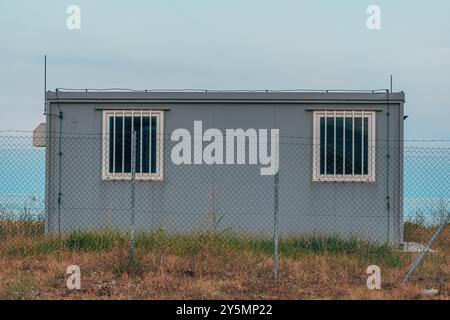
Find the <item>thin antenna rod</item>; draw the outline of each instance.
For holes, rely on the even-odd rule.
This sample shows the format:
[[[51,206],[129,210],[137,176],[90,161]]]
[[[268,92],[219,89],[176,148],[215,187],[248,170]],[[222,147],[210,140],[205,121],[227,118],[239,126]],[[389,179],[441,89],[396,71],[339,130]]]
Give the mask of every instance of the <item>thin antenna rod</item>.
[[[44,114],[48,113],[47,112],[46,98],[47,86],[47,55],[44,55]]]
[[[393,77],[394,76],[390,75],[390,91],[392,94],[393,90]]]

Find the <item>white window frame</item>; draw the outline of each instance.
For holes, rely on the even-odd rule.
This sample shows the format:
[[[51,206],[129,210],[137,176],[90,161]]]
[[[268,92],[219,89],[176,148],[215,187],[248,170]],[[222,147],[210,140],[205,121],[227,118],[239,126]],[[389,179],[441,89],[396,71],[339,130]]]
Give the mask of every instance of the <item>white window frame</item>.
[[[110,137],[109,121],[111,117],[124,117],[128,116],[135,117],[150,117],[150,126],[149,131],[151,135],[151,121],[152,117],[156,117],[157,126],[156,137],[157,148],[156,149],[156,173],[150,173],[135,172],[135,180],[154,181],[159,181],[163,180],[163,166],[164,144],[164,111],[159,110],[139,109],[120,109],[116,110],[112,110],[103,110],[103,139],[102,146],[102,180],[108,181],[113,180],[131,180],[131,173],[124,173],[122,168],[122,172],[118,173],[114,172],[110,174],[109,169]],[[151,172],[151,161],[152,157],[151,152],[152,146],[150,137],[149,156],[149,167]],[[124,158],[124,153],[122,150],[122,167],[123,169]],[[138,148],[142,148],[142,137],[141,140],[141,146],[135,146]],[[142,119],[141,121],[141,138],[142,136]],[[132,129],[134,124],[132,120]],[[140,166],[142,166],[142,157]],[[114,163],[113,166],[115,168]]]
[[[376,112],[374,111],[351,110],[331,111],[325,110],[327,111],[314,111],[313,118],[313,181],[318,182],[375,182],[375,172],[376,152],[375,148],[376,132]],[[326,118],[334,118],[335,123],[334,128],[334,147],[336,151],[336,117],[344,117],[343,126],[344,134],[343,138],[345,142],[345,117],[346,118],[352,117],[353,124],[355,118],[368,118],[368,167],[367,174],[361,174],[364,170],[364,157],[362,157],[361,173],[358,174],[354,172],[354,147],[355,143],[354,136],[354,130],[353,128],[352,150],[353,166],[351,175],[345,173],[345,143],[343,145],[344,147],[343,152],[344,156],[343,165],[343,174],[336,174],[336,152],[334,152],[334,174],[327,174],[326,161],[326,150],[325,153],[325,174],[320,174],[320,119],[324,117]],[[364,145],[362,145],[361,151],[364,155]],[[363,131],[364,133],[364,121],[362,121]],[[362,139],[362,144],[364,143],[364,139]],[[326,120],[325,122],[325,129],[326,127]]]

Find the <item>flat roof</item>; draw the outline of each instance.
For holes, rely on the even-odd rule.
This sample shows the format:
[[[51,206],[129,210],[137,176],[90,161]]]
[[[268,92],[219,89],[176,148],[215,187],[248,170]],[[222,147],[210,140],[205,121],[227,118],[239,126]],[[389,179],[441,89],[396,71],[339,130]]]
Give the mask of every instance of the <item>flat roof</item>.
[[[161,102],[184,103],[289,103],[334,103],[385,103],[388,101],[394,103],[405,102],[405,93],[403,92],[369,91],[304,91],[300,92],[290,91],[210,91],[210,90],[190,92],[186,91],[91,91],[87,90],[81,91],[62,91],[58,90],[46,92],[46,100],[51,103],[57,101],[61,103],[110,103],[114,102],[123,103],[156,103]]]

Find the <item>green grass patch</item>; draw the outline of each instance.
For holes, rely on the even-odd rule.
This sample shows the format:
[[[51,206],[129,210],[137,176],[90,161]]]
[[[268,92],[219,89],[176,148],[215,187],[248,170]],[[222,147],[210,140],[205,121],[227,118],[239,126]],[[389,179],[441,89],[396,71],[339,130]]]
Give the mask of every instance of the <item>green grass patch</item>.
[[[215,255],[224,255],[231,252],[241,252],[248,251],[257,254],[272,255],[274,248],[273,240],[269,237],[259,237],[243,236],[232,234],[201,233],[185,234],[171,234],[162,230],[150,233],[138,233],[135,238],[135,247],[137,252],[141,251],[148,252],[155,251],[184,256],[189,255],[196,255],[203,250]],[[401,265],[401,254],[389,246],[370,243],[354,238],[345,239],[338,236],[305,236],[301,237],[280,238],[279,243],[279,256],[289,258],[298,259],[307,254],[314,254],[319,255],[323,254],[336,255],[342,254],[354,256],[363,261],[382,264],[394,267]],[[130,242],[128,233],[112,232],[75,232],[65,237],[43,238],[38,240],[21,243],[14,246],[13,243],[2,250],[6,254],[23,256],[41,254],[47,254],[60,251],[83,252],[92,252],[109,251],[115,248],[128,248]]]

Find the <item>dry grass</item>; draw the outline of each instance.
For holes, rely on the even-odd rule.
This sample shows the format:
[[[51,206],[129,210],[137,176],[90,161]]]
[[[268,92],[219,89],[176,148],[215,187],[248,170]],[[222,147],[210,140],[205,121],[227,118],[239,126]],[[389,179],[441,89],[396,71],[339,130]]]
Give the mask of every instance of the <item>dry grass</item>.
[[[401,287],[399,282],[416,255],[403,253],[391,248],[371,245],[353,240],[341,240],[335,237],[289,239],[280,242],[280,273],[277,281],[273,280],[273,265],[270,239],[241,239],[231,236],[219,236],[211,234],[200,234],[193,236],[171,236],[161,232],[137,237],[136,259],[130,267],[126,236],[114,233],[92,234],[75,233],[63,239],[55,239],[39,237],[23,237],[20,232],[13,236],[3,237],[0,246],[0,299],[7,299],[449,299],[450,259],[449,255],[450,231],[448,226],[434,248],[438,252],[429,254],[409,284]],[[366,268],[371,264],[380,265],[382,272],[382,290],[371,291],[366,288]],[[73,264],[80,265],[82,274],[81,290],[71,291],[66,288],[66,268]],[[430,287],[439,289],[439,295],[430,297],[422,294],[422,290]],[[425,228],[413,234],[429,239],[433,230]]]

